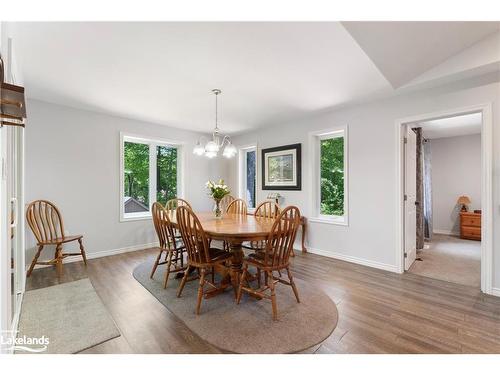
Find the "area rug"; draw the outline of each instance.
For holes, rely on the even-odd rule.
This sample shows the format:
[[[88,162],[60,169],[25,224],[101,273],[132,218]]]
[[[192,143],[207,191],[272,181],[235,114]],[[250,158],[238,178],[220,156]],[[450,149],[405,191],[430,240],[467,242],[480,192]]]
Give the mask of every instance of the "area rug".
[[[81,280],[29,291],[24,294],[17,337],[39,338],[43,336],[48,339],[47,349],[41,352],[47,354],[66,353],[64,354],[76,353],[116,337],[121,336],[114,322],[88,279]],[[16,350],[18,354],[29,352],[22,350]]]
[[[222,351],[236,353],[294,353],[303,351],[324,341],[333,331],[337,325],[338,315],[335,303],[323,292],[301,280],[295,278],[301,302],[297,304],[291,287],[281,284],[277,285],[277,298],[279,321],[272,321],[270,300],[258,300],[244,294],[239,305],[235,304],[234,293],[231,289],[210,299],[203,299],[200,316],[195,314],[196,297],[198,285],[197,281],[187,282],[181,298],[175,297],[180,280],[170,279],[166,290],[162,284],[164,266],[157,270],[153,280],[149,277],[154,259],[154,257],[134,268],[133,276],[169,310],[186,324],[195,334]]]

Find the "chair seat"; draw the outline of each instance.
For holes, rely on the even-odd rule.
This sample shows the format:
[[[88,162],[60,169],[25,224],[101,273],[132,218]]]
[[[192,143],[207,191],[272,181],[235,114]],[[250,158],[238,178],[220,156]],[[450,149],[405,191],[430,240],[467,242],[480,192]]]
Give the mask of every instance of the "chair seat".
[[[262,251],[251,254],[243,259],[243,263],[246,263],[263,270],[280,270],[285,268],[288,267],[288,263],[277,266],[266,265],[264,262],[265,262],[265,253]],[[272,257],[271,253],[269,257]]]
[[[83,235],[74,235],[72,236],[68,236],[57,238],[50,240],[38,243],[38,245],[55,245],[69,242],[81,239],[83,238]]]

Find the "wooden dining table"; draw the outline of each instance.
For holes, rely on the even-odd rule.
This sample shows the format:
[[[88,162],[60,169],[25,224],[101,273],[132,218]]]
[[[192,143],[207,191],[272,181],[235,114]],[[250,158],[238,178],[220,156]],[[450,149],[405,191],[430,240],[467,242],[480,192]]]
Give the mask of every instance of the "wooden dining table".
[[[230,249],[232,256],[229,275],[222,282],[224,290],[224,283],[231,284],[236,292],[238,288],[244,254],[242,247],[243,243],[249,241],[258,241],[267,239],[275,219],[261,217],[257,217],[253,215],[231,214],[224,213],[222,218],[215,218],[214,212],[201,212],[196,214],[208,238],[212,240],[219,240],[224,241],[229,244]],[[178,228],[176,214],[176,210],[171,210],[168,215],[171,222],[174,227]]]

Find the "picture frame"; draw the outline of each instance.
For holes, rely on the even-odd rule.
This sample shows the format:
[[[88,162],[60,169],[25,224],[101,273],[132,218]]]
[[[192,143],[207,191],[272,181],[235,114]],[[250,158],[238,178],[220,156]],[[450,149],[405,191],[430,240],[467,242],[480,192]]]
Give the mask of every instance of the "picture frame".
[[[287,145],[264,149],[261,150],[262,180],[262,190],[301,190],[301,143]]]

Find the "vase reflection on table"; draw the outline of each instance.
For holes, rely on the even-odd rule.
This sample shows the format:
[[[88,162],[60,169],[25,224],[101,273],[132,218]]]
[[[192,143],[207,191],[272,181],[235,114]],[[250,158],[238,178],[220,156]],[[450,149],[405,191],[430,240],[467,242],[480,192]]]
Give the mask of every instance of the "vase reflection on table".
[[[225,196],[230,194],[230,190],[228,189],[227,185],[224,184],[224,180],[220,179],[217,184],[210,180],[205,184],[209,192],[210,197],[214,200],[215,204],[213,209],[214,215],[216,219],[222,219],[222,211],[220,205],[221,201]]]

